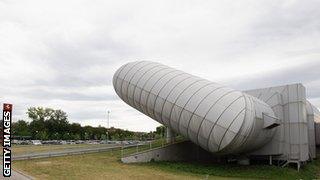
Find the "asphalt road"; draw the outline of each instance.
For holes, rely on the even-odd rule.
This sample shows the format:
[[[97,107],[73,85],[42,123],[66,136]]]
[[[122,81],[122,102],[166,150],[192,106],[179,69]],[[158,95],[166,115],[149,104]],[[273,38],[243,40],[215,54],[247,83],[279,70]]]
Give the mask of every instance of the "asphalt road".
[[[116,146],[100,147],[87,148],[69,149],[59,151],[55,151],[38,153],[32,153],[20,155],[13,155],[12,160],[21,160],[32,159],[41,158],[54,157],[70,155],[79,154],[84,154],[88,153],[101,152],[108,151],[122,147],[121,145],[114,145]],[[127,145],[123,147],[133,147],[138,146],[136,145]],[[141,146],[141,145],[137,145],[139,146]]]

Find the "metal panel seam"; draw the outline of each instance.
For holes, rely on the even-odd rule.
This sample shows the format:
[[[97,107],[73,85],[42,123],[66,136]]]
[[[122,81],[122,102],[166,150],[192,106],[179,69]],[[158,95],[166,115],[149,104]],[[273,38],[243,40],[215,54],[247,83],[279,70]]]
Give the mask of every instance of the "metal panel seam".
[[[273,96],[277,94],[277,92],[273,92],[275,93],[271,95],[268,99],[263,102],[266,102],[267,103]]]
[[[144,75],[153,69],[159,67],[160,66],[164,66],[160,64],[158,65],[157,65],[149,69],[143,73],[136,83],[135,88],[134,86],[133,97],[133,104],[136,108],[139,104],[140,105],[139,103],[136,107],[135,96],[135,92],[138,85],[140,81],[144,76]]]
[[[289,146],[289,152],[290,154],[289,155],[290,160],[292,155],[291,146],[292,142],[291,144],[291,137],[290,139],[291,135],[291,127],[289,122],[290,120],[290,107],[289,109],[290,104],[288,104],[288,120],[287,118],[288,123],[287,126],[289,126],[289,133],[288,131],[289,135],[289,142],[287,142]],[[289,89],[289,85],[286,85],[287,91],[288,102],[290,101],[289,96],[290,94]]]
[[[209,86],[210,85],[215,84],[211,82],[209,82],[209,83],[201,87],[195,92],[191,95],[183,107],[181,113],[179,114],[178,123],[178,130],[180,127],[180,121],[183,110],[185,110],[186,105],[187,105],[193,96],[198,92],[205,87]],[[187,136],[188,134],[189,122],[188,121],[187,132]],[[189,120],[190,122],[190,119]]]
[[[245,109],[244,107],[234,118],[228,127],[221,139],[218,146],[218,150],[219,152],[222,141],[224,138],[226,134],[229,130],[229,129],[232,125],[234,122],[238,117]]]
[[[192,116],[190,117],[188,126],[189,128],[191,120],[195,114],[196,111],[204,100],[210,95],[217,90],[223,88],[223,86],[219,87],[218,87],[214,89],[201,99],[201,100],[198,104],[195,109],[192,113]],[[189,137],[189,132],[187,132],[187,136]],[[202,124],[200,124],[199,129],[201,125]],[[197,138],[196,138],[197,140],[199,139]],[[198,140],[197,143],[198,145]]]
[[[165,68],[160,69],[152,74],[145,82],[141,89],[141,91],[139,97],[139,103],[138,104],[140,109],[143,111],[141,100],[141,98],[142,92],[143,92],[145,87],[151,78],[155,76],[154,75],[162,71],[163,70],[170,69],[172,68],[167,67],[163,67]]]
[[[182,75],[186,74],[188,73],[184,73],[184,72],[180,74],[177,74],[172,77],[166,82],[164,84],[156,95],[156,98],[155,98],[153,107],[152,112],[155,117],[155,109],[157,100],[161,92],[166,85],[173,79]],[[160,114],[161,118],[160,118],[162,123],[163,123],[162,118],[162,114]],[[159,112],[162,113],[162,112],[163,111]],[[151,90],[150,91],[151,93]]]
[[[241,136],[243,136],[243,139],[240,140],[238,145],[241,147],[246,141],[246,140],[248,137],[248,132],[250,131],[250,127],[248,128],[244,127],[244,126],[246,123],[247,122],[251,119],[252,119],[252,109],[251,111],[253,104],[251,101],[251,97],[249,96],[244,95],[245,99],[246,109],[244,118],[244,122],[242,124],[239,130]],[[251,112],[251,117],[250,114],[248,112]],[[239,148],[240,150],[241,152],[241,148]],[[250,103],[249,105],[247,104]]]
[[[117,85],[119,76],[122,72],[126,66],[127,67],[129,63],[126,64],[120,69],[120,72],[118,73],[116,77],[116,82],[115,82],[115,85]],[[116,87],[116,86],[115,87]],[[120,96],[120,95],[119,96]]]
[[[209,141],[213,130],[215,126],[219,121],[221,117],[228,108],[239,99],[244,96],[239,96],[239,97],[232,101],[221,113],[215,122],[210,131],[207,141],[207,146],[209,149]]]
[[[198,129],[197,134],[197,144],[199,141],[199,132],[204,121],[207,115],[210,111],[215,105],[218,101],[228,94],[233,93],[231,92],[235,92],[235,90],[232,90],[222,95],[216,100],[214,104],[211,105],[209,109],[204,116]]]
[[[122,90],[123,88],[123,83],[126,77],[131,70],[137,65],[145,61],[139,61],[131,67],[126,73],[125,71],[125,75],[122,82],[121,81],[120,92],[121,96],[124,101]]]
[[[250,128],[247,132],[248,132],[250,133],[245,133],[249,135],[245,136],[245,138],[243,142],[244,145],[248,140],[248,139],[252,133],[254,129],[256,123],[255,119],[256,115],[256,109],[254,108],[255,104],[252,98],[249,98],[250,103],[251,107],[251,111],[252,110],[254,109],[253,113],[252,112],[251,116],[253,115],[252,120],[253,118],[253,122]]]
[[[298,130],[299,128],[299,152],[300,150],[299,156],[299,160],[303,159],[301,157],[301,151],[302,153],[301,149],[302,151],[301,143],[301,139],[300,124]],[[300,112],[300,109],[299,104],[297,102],[298,108],[298,113],[299,125],[301,122],[299,110]],[[296,85],[296,94],[298,99],[299,97],[299,88],[297,83]],[[307,122],[308,124],[308,119]]]
[[[247,113],[249,97],[248,96],[243,94],[243,96],[245,99],[245,110],[244,119],[241,125],[241,127],[240,127],[238,132],[241,132],[238,134],[241,135],[242,130],[243,132],[244,125],[246,122],[247,117],[248,119],[248,113]],[[239,146],[241,146],[244,139],[239,139],[242,141],[239,141]],[[234,142],[235,142],[238,140],[236,139]],[[234,141],[231,141],[231,145],[232,143]],[[245,134],[244,137],[245,139]],[[240,137],[242,136],[238,136]]]
[[[179,82],[171,89],[169,93],[166,97],[164,101],[165,102],[162,106],[161,111],[160,115],[161,113],[161,120],[163,123],[163,117],[162,119],[163,114],[162,116],[163,112],[164,106],[168,98],[176,87],[183,82],[188,79],[192,78],[192,76],[190,76],[182,80],[179,81],[181,82]]]
[[[180,70],[176,70],[174,68],[172,72],[171,70],[170,72],[163,75],[154,83],[150,90],[150,92],[147,96],[146,103],[147,106],[149,99],[149,97],[153,89],[161,79],[167,75],[168,75],[174,72],[178,72]],[[148,108],[147,107],[146,112],[149,116],[150,114],[148,110]]]
[[[126,94],[126,97],[128,101],[128,103],[130,103],[129,98],[128,91],[130,84],[133,84],[131,82],[132,80],[139,71],[147,66],[151,64],[155,64],[153,63],[149,63],[141,67],[137,70],[136,69],[136,73],[135,71],[134,73],[130,79],[128,83],[127,90],[125,94]],[[133,103],[134,105],[134,102]]]
[[[201,81],[207,81],[203,79],[198,79],[200,80],[197,80],[190,84],[186,87],[185,88],[177,97],[174,102],[169,114],[169,118],[171,118],[173,109],[174,108],[176,103],[182,94],[190,87],[194,84]],[[171,121],[169,121],[169,124],[171,128],[172,126]],[[180,130],[178,125],[178,131],[180,134]]]
[[[152,94],[156,96],[156,95],[157,94],[151,93],[148,91],[143,90],[146,92]],[[192,115],[192,112],[186,109],[183,110],[190,112]],[[164,100],[165,99],[159,96],[156,97],[160,98]],[[174,105],[180,108],[182,108],[182,107],[178,105]],[[237,132],[232,131],[232,132],[236,133]],[[219,125],[219,126],[223,128],[223,127]],[[204,117],[202,116],[201,116],[202,118]],[[170,103],[172,103],[171,101]],[[126,80],[125,79],[125,81],[126,81]],[[139,87],[138,86],[138,88],[139,88]],[[231,130],[230,129],[230,131],[231,131]]]

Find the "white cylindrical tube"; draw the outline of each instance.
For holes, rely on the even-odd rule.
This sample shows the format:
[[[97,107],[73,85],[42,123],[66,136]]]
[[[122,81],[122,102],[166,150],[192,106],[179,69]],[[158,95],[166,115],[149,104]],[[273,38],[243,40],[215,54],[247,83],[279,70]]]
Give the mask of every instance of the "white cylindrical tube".
[[[191,140],[192,142],[213,153],[220,154],[233,154],[249,152],[262,146],[268,142],[272,137],[274,133],[273,129],[264,128],[263,115],[275,116],[272,110],[267,104],[256,98],[247,94],[223,86],[158,63],[146,61],[138,61],[125,64],[116,71],[113,78],[113,84],[116,92],[121,99],[131,106],[162,124],[169,127],[175,132],[184,136]]]

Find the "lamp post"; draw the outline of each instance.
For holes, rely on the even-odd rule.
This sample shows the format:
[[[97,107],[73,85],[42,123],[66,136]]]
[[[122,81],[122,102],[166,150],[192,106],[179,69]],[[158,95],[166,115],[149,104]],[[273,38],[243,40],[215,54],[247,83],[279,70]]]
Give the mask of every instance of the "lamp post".
[[[107,133],[106,131],[107,137],[107,144],[109,140],[109,132],[108,134],[109,128],[109,122],[110,110],[107,110]]]
[[[36,134],[35,138],[38,139],[39,137],[38,136],[38,132],[40,131],[36,130]]]

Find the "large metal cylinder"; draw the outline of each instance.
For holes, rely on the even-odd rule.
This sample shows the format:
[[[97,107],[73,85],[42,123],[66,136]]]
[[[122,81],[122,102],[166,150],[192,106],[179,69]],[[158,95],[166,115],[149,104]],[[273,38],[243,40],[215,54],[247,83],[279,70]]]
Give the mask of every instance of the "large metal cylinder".
[[[131,106],[162,124],[171,128],[173,131],[186,137],[194,143],[211,152],[217,154],[236,154],[249,152],[262,146],[271,140],[274,133],[274,129],[266,127],[263,116],[274,117],[274,112],[267,104],[254,97],[239,91],[234,90],[209,81],[169,67],[158,63],[145,61],[138,61],[125,64],[116,71],[113,78],[113,84],[116,92],[122,100]]]

